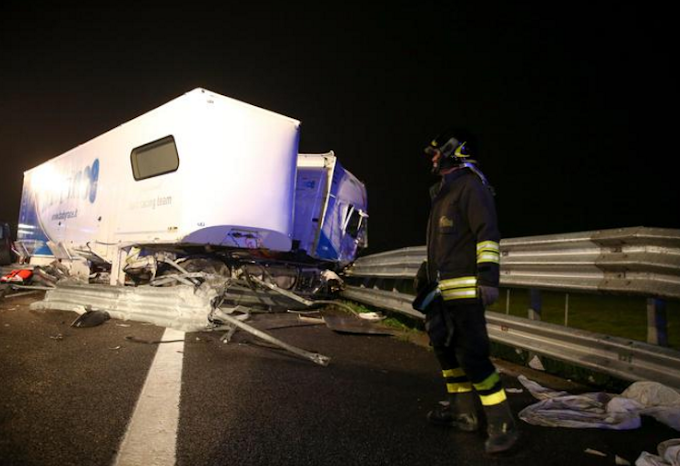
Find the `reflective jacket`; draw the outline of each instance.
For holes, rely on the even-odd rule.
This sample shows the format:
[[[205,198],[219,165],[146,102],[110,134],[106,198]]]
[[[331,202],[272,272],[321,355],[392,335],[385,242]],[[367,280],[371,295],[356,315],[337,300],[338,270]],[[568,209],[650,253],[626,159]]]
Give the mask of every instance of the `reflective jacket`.
[[[498,287],[500,255],[499,247],[500,237],[494,200],[490,187],[486,186],[479,177],[468,168],[461,168],[443,177],[441,182],[432,187],[430,191],[432,201],[427,232],[427,244],[428,278],[431,282],[437,279],[444,301],[478,299],[478,285]]]

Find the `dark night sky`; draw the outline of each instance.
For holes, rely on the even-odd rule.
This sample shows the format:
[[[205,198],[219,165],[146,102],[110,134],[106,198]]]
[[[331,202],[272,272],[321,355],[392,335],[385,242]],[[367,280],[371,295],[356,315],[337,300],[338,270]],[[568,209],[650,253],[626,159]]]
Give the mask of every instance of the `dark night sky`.
[[[466,126],[480,135],[482,168],[496,188],[502,236],[513,237],[634,226],[679,228],[677,171],[673,169],[677,81],[671,82],[671,32],[675,30],[670,12],[617,4],[608,7],[560,2],[559,7],[505,5],[495,9],[485,2],[374,2],[352,7],[338,1],[334,7],[302,2],[222,2],[219,8],[198,1],[176,6],[126,8],[120,5],[83,7],[43,6],[28,2],[5,1],[0,11],[0,218],[16,223],[24,171],[199,86],[301,120],[301,152],[335,151],[344,166],[366,183],[369,196],[370,252],[422,244],[428,207],[427,187],[434,181],[421,148],[438,132],[448,125]]]

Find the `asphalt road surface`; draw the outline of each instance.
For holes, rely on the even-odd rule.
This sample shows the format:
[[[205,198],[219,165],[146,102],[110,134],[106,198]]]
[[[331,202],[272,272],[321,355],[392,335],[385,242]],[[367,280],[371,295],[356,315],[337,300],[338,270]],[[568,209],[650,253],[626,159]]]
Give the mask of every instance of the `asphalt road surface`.
[[[158,344],[166,329],[147,324],[112,319],[92,328],[70,327],[77,315],[73,312],[28,310],[29,303],[41,297],[39,293],[0,300],[0,465],[111,465],[136,464],[121,453],[129,438],[138,435],[137,444],[153,458],[139,460],[141,464],[216,465],[523,465],[614,465],[615,454],[633,464],[642,451],[656,452],[658,442],[679,436],[677,432],[647,417],[639,429],[624,431],[537,427],[520,422],[523,437],[515,452],[494,458],[483,453],[484,436],[480,433],[459,433],[429,425],[424,416],[442,398],[443,388],[435,358],[427,348],[399,337],[338,333],[323,325],[300,321],[295,314],[278,314],[257,321],[257,326],[288,343],[331,357],[330,366],[322,367],[278,349],[239,330],[229,344],[221,341],[222,332],[188,333],[178,340]],[[506,387],[521,388],[516,376],[521,369],[498,361]],[[508,395],[515,414],[535,401],[526,390]],[[163,443],[143,436],[154,428],[170,438],[170,459],[163,458]],[[178,420],[173,425],[173,402],[162,398],[173,390],[172,374],[177,368]],[[153,372],[168,377],[142,392]],[[142,399],[161,405],[161,410],[142,411]],[[157,368],[160,351],[176,365]],[[527,375],[545,386],[551,380],[529,370]],[[606,458],[586,453],[587,448],[604,452]]]

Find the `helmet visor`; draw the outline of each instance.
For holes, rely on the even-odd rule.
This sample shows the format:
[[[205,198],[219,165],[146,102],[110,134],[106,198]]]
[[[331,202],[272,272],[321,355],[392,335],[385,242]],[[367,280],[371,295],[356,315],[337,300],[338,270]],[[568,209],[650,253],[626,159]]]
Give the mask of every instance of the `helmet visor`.
[[[424,148],[424,152],[427,156],[432,157],[439,151],[439,149],[435,147],[431,146],[426,146],[428,147]]]

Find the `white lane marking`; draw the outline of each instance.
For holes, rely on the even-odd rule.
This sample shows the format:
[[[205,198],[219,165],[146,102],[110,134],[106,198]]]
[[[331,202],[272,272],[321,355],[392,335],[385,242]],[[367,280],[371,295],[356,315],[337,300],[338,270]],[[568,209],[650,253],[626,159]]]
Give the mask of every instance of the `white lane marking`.
[[[174,340],[181,340],[181,342],[164,343],[159,346],[133,414],[115,460],[113,466],[169,466],[175,464],[176,454],[176,446],[182,373],[183,353],[185,332],[167,328],[162,338],[163,341]]]

